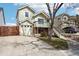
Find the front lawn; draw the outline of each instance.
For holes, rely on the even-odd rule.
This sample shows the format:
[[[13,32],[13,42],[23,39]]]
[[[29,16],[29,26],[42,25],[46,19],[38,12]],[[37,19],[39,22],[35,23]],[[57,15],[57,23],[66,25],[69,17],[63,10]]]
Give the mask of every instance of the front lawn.
[[[58,38],[52,38],[52,40],[50,40],[46,37],[42,37],[38,38],[46,42],[51,45],[55,48],[57,49],[61,49],[65,50],[68,49],[68,44],[66,40]]]

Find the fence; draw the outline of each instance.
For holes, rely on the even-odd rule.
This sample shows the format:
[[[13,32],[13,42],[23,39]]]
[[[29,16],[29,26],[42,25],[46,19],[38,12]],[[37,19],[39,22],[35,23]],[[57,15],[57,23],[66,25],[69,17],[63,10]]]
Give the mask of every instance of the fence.
[[[8,36],[19,35],[19,27],[17,26],[0,26],[0,36]]]

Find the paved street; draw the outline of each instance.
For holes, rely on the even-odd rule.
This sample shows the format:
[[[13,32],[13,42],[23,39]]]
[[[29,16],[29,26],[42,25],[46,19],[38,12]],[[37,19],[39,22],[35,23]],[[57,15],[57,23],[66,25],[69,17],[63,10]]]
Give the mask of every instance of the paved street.
[[[39,38],[32,37],[18,36],[8,36],[4,37],[0,37],[0,56],[61,56],[74,55],[79,55],[79,50],[76,50],[74,51],[70,49],[68,50],[57,50],[55,49],[51,46],[44,42],[40,40],[37,39]]]

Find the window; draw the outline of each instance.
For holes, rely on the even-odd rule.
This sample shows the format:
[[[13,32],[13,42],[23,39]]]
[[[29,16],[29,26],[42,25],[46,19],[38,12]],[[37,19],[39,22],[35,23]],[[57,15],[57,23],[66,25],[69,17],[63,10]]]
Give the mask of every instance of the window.
[[[64,17],[64,20],[66,20],[66,17]]]
[[[29,27],[29,25],[26,26]]]
[[[63,21],[68,21],[68,17],[67,16],[63,16]]]
[[[26,28],[26,25],[25,26]]]
[[[57,19],[60,20],[60,18]]]
[[[23,25],[20,26],[23,27]]]
[[[32,27],[31,25],[30,27]]]
[[[46,21],[49,22],[49,20]]]
[[[38,21],[39,24],[43,24],[44,22],[44,20],[39,18]]]
[[[28,17],[29,16],[27,11],[26,13],[25,11],[25,17]]]

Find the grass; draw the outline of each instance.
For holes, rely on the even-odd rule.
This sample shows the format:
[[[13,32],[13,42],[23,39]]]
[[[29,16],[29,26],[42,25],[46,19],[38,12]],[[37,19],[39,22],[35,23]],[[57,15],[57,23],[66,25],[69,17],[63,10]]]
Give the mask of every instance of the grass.
[[[46,37],[42,37],[38,38],[46,42],[52,46],[56,49],[61,49],[65,50],[68,49],[68,44],[66,40],[58,38],[55,37],[50,40]]]

